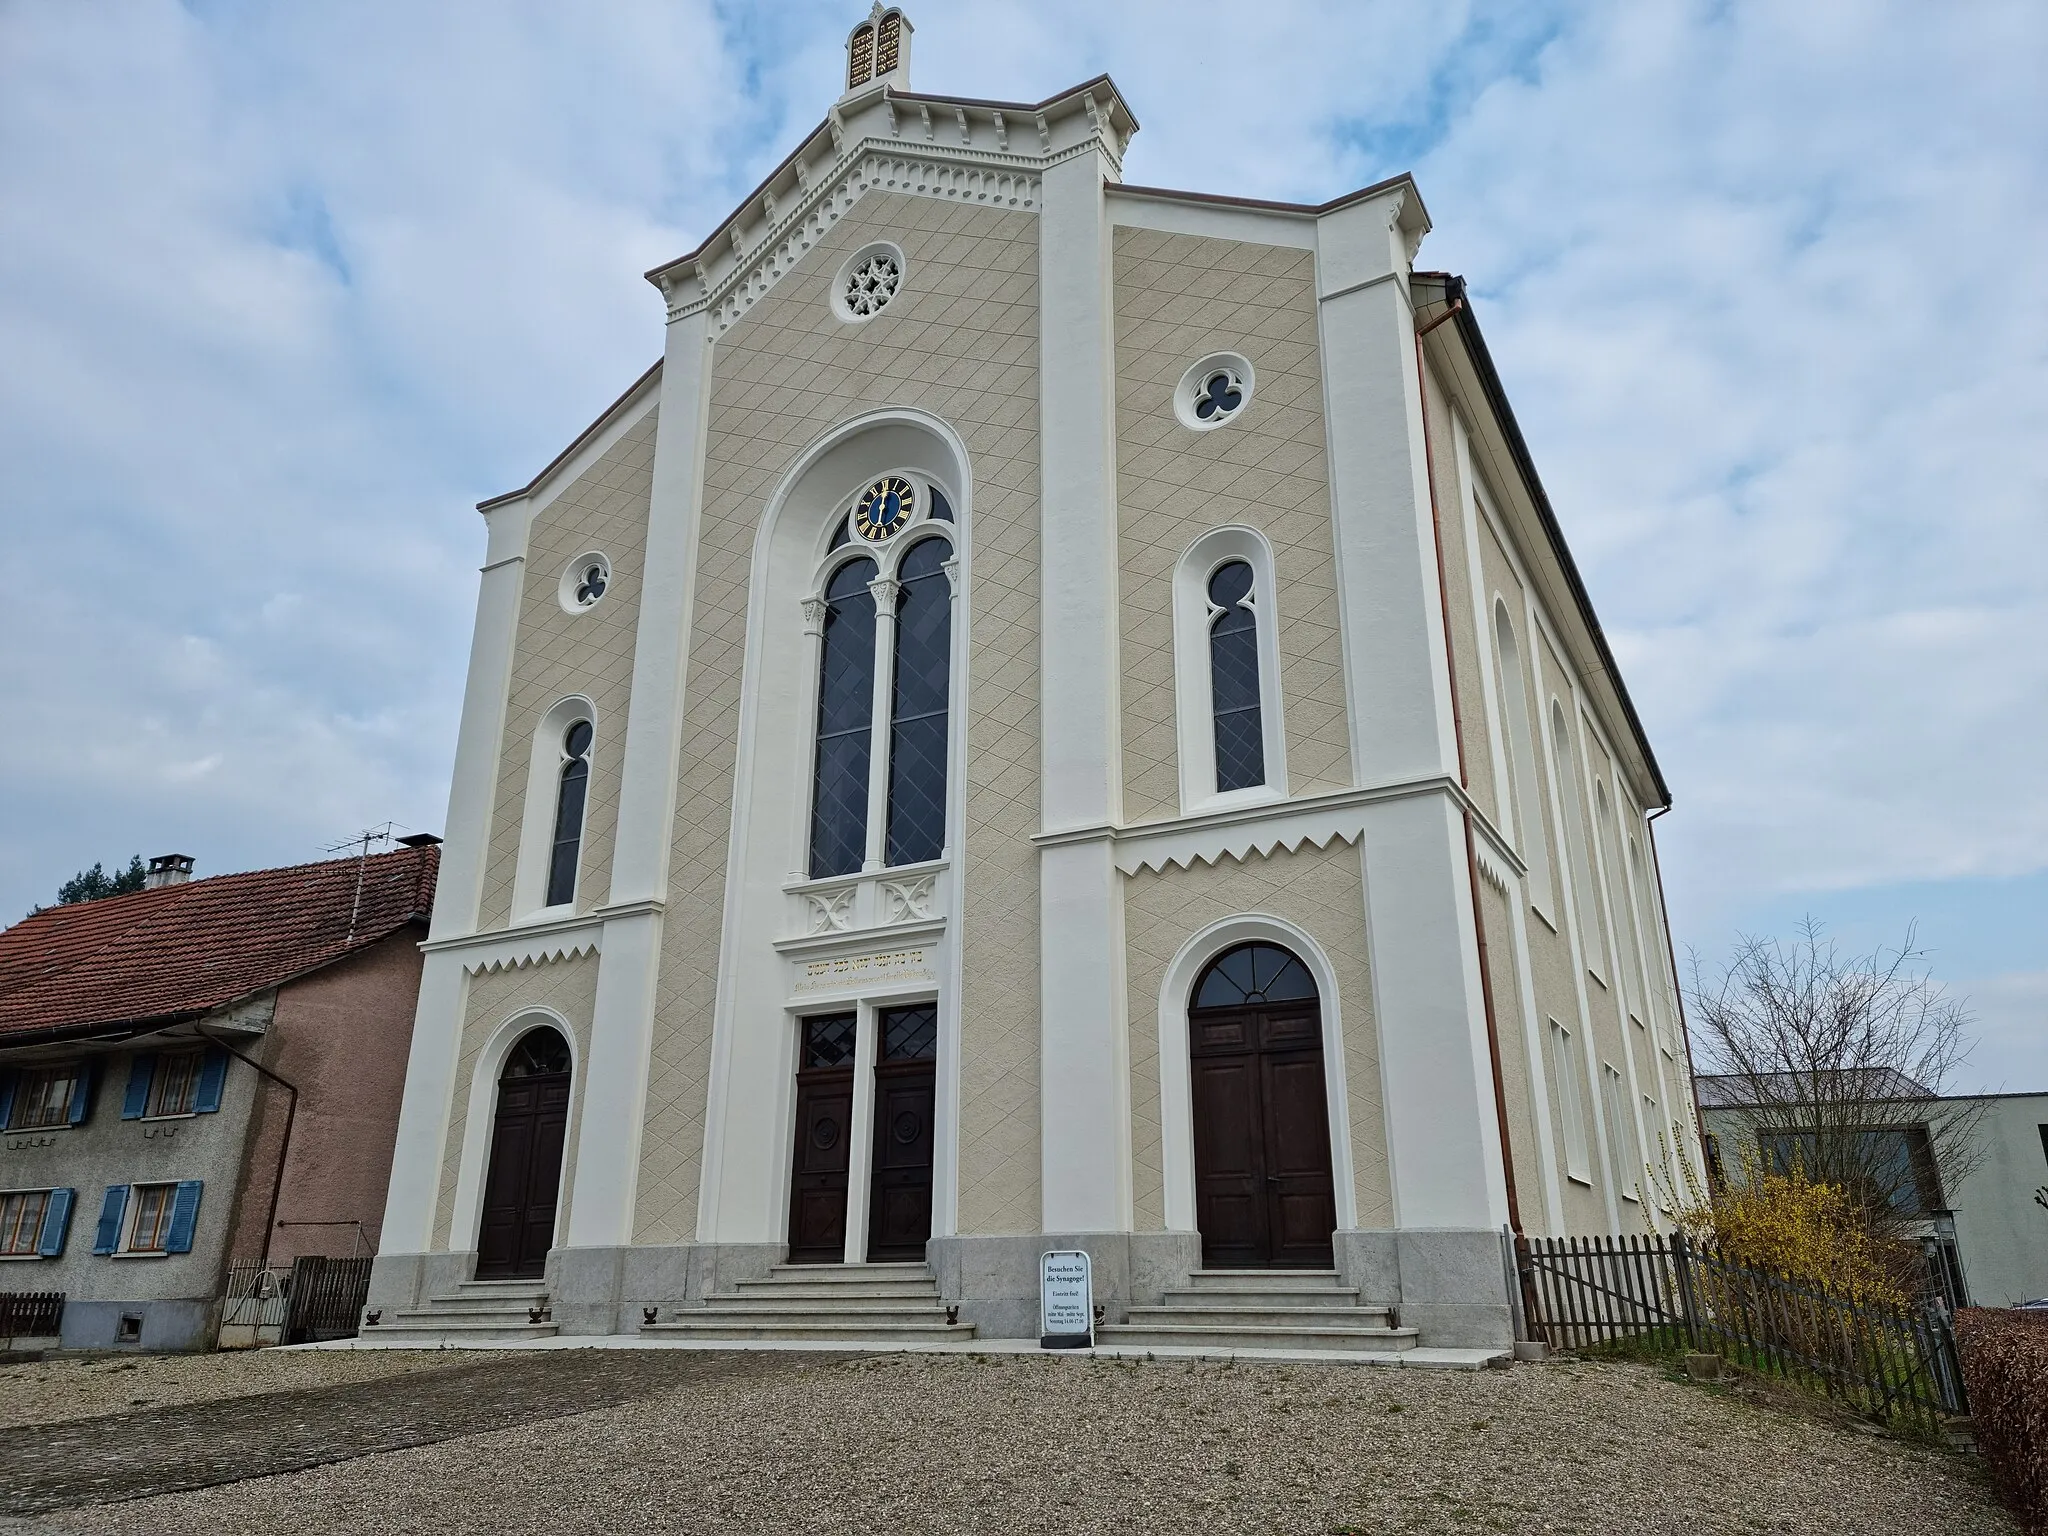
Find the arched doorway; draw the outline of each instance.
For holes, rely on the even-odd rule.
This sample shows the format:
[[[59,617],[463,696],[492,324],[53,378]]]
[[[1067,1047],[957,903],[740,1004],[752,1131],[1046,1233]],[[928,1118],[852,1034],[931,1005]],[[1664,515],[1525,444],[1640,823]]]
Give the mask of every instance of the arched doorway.
[[[1319,993],[1310,972],[1298,957],[1277,944],[1252,941],[1227,950],[1206,967],[1195,984],[1188,1013],[1197,1216],[1205,1267],[1329,1268],[1334,1264],[1332,1239],[1336,1218]]]
[[[571,1058],[567,1042],[555,1028],[541,1025],[522,1036],[509,1054],[499,1078],[487,1173],[483,1192],[476,1275],[477,1279],[519,1279],[540,1277],[554,1235],[571,1081]]]

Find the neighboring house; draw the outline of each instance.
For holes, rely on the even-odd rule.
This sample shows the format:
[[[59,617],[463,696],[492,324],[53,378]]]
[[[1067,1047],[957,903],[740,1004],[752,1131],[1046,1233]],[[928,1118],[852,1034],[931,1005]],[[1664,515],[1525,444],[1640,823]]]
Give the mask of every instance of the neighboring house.
[[[138,893],[42,910],[0,934],[0,1293],[64,1292],[63,1347],[209,1348],[228,1260],[374,1251],[384,1199],[439,852],[425,837],[400,852],[191,880],[188,856],[153,859],[150,887]]]
[[[990,1336],[1037,1337],[1040,1255],[1083,1245],[1109,1326],[1226,1268],[1226,1303],[1258,1290],[1250,1270],[1317,1270],[1333,1304],[1396,1308],[1425,1344],[1506,1345],[1512,1321],[1501,1234],[1633,1233],[1664,1222],[1642,1170],[1694,1122],[1649,817],[1670,798],[1457,278],[1413,266],[1430,219],[1406,175],[1314,207],[1124,185],[1120,163],[1137,123],[1107,76],[1030,104],[911,92],[908,22],[892,8],[855,28],[845,93],[698,250],[650,274],[666,301],[666,354],[529,485],[482,504],[488,535],[439,894],[370,1310],[386,1329],[759,1330],[735,1291],[813,1265],[776,1295],[801,1337],[831,1336],[819,1286],[890,1284]],[[1157,1326],[1207,1340],[1217,1308],[1188,1307]]]
[[[2048,1208],[2035,1201],[2036,1192],[2048,1187],[2048,1093],[1987,1095],[1928,1100],[1916,1086],[1911,1094],[1887,1095],[1884,1081],[1870,1083],[1866,1159],[1888,1170],[1892,1204],[1910,1232],[1942,1256],[1958,1303],[2001,1307],[2048,1295]],[[1767,1166],[1783,1167],[1798,1159],[1797,1135],[1757,1127],[1751,1107],[1755,1096],[1743,1077],[1733,1075],[1701,1075],[1696,1091],[1709,1137],[1709,1152],[1722,1175],[1738,1175],[1746,1147]],[[1926,1123],[1930,1114],[1962,1102],[1983,1108],[1970,1139],[1979,1164],[1959,1178],[1943,1167]]]

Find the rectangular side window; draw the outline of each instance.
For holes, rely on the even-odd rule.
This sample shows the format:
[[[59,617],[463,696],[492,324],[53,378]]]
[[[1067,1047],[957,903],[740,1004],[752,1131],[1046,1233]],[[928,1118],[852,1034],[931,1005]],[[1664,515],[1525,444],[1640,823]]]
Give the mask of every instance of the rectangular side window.
[[[1616,1187],[1626,1199],[1640,1199],[1641,1157],[1636,1148],[1635,1130],[1622,1075],[1611,1063],[1602,1062],[1601,1069],[1602,1107],[1608,1122],[1609,1148],[1616,1165]]]
[[[1579,1085],[1578,1058],[1571,1032],[1553,1018],[1549,1023],[1553,1075],[1566,1155],[1566,1170],[1569,1176],[1583,1183],[1590,1183],[1590,1159]]]
[[[0,1256],[13,1257],[36,1256],[39,1250],[42,1228],[51,1192],[46,1190],[32,1191],[12,1191],[0,1196]]]

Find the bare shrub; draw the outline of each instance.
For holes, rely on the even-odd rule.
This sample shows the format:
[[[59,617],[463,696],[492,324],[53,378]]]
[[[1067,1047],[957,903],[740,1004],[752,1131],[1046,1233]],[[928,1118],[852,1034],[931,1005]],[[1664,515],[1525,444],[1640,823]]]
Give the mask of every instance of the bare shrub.
[[[2048,1314],[1966,1307],[1956,1315],[1956,1336],[1976,1440],[1999,1495],[2032,1536],[2048,1534]]]

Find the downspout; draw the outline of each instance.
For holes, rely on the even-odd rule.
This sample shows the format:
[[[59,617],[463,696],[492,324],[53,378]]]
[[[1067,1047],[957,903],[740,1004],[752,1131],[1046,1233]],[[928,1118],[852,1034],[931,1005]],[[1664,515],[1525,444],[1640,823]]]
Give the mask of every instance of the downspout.
[[[270,1249],[295,1116],[298,1091],[295,1086],[240,1050],[195,1026],[195,1032],[209,1042],[250,1066],[262,1076],[282,1086],[289,1094],[287,1114],[279,1152],[276,1176],[274,1180],[264,1227],[258,1268],[267,1270]]]
[[[1519,1208],[1510,1126],[1506,1110],[1502,1060],[1476,854],[1476,841],[1469,795],[1460,798],[1471,903],[1496,1118],[1503,1159],[1504,1187],[1525,1325],[1533,1336],[1540,1329],[1533,1275]],[[1469,792],[1469,775],[1454,659],[1455,655],[1427,399],[1423,337],[1466,307],[1460,294],[1444,312],[1413,333],[1426,475],[1428,486],[1440,611],[1460,787]]]

